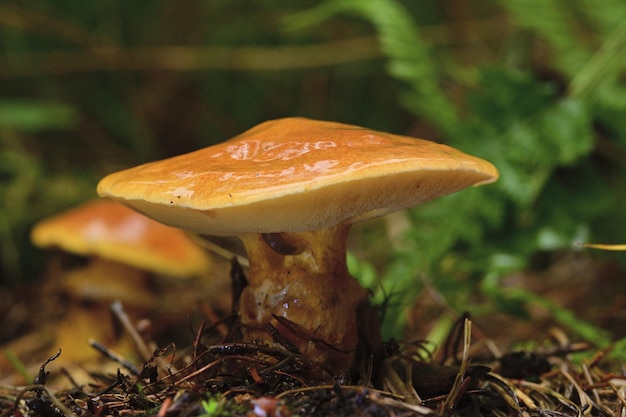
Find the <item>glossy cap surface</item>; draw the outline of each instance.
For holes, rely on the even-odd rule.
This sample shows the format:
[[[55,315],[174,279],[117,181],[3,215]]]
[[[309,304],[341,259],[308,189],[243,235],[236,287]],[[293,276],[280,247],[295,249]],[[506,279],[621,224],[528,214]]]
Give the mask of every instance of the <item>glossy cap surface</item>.
[[[200,233],[215,235],[234,235],[249,233],[297,232],[324,228],[344,222],[351,223],[420,204],[469,186],[495,181],[498,176],[497,169],[488,162],[443,145],[415,138],[390,134],[345,124],[297,118],[287,118],[265,122],[226,142],[186,154],[132,168],[108,175],[98,185],[99,194],[116,200],[167,224]]]

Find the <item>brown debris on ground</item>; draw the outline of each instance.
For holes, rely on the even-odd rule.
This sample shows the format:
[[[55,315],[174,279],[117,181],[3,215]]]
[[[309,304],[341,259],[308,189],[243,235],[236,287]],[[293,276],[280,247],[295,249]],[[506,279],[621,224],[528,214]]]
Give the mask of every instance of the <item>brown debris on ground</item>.
[[[533,351],[509,352],[496,359],[490,352],[478,351],[469,358],[471,321],[463,317],[454,333],[463,335],[444,364],[434,362],[423,343],[387,342],[381,366],[381,386],[373,386],[366,375],[348,372],[332,375],[286,347],[276,344],[272,346],[233,342],[206,344],[214,337],[215,327],[197,329],[195,340],[188,352],[179,352],[172,346],[159,349],[140,368],[121,362],[116,374],[93,374],[91,383],[60,390],[46,385],[51,373],[47,370],[59,354],[53,356],[43,364],[33,384],[25,387],[1,387],[0,394],[0,417],[43,416],[47,417],[128,416],[186,417],[203,416],[285,417],[290,416],[413,416],[450,415],[473,416],[610,416],[626,414],[626,376],[605,371],[604,352],[599,352],[591,361],[572,361],[574,352],[589,349],[589,345],[572,343],[561,337]]]
[[[128,359],[95,341],[90,344],[102,354],[101,367],[88,372],[88,382],[76,378],[76,372],[85,370],[58,365],[62,350],[41,363],[38,374],[32,384],[20,386],[0,386],[0,417],[99,417],[104,416],[209,417],[234,416],[255,417],[326,416],[502,416],[601,416],[626,415],[626,373],[608,358],[606,351],[599,351],[590,359],[580,359],[579,351],[591,357],[593,346],[570,341],[562,331],[550,328],[543,334],[536,333],[531,348],[500,353],[482,329],[472,329],[472,320],[467,316],[461,316],[441,348],[433,355],[433,347],[425,341],[387,341],[377,359],[361,360],[357,368],[334,374],[300,355],[291,346],[279,343],[261,344],[240,342],[239,323],[235,313],[218,321],[208,305],[201,308],[211,324],[190,325],[189,347],[179,348],[172,343],[156,349],[157,343],[132,326],[119,303],[111,307],[127,334],[135,341],[137,356]],[[235,279],[242,271],[235,266],[231,273]]]

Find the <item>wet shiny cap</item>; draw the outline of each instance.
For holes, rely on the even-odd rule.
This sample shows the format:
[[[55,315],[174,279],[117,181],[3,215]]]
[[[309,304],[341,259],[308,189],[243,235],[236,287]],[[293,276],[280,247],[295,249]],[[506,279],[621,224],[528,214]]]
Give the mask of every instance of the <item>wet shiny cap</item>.
[[[443,145],[420,139],[381,132],[345,124],[298,118],[284,118],[263,123],[223,143],[186,154],[124,170],[107,176],[98,183],[98,194],[112,198],[166,224],[204,234],[232,236],[247,233],[300,232],[328,227],[344,222],[351,223],[418,205],[469,186],[492,182],[499,177],[496,168],[488,162]]]

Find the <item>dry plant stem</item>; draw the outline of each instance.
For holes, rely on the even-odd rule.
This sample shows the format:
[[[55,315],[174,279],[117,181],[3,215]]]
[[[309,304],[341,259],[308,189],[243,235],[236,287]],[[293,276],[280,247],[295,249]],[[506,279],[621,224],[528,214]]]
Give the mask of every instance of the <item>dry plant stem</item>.
[[[469,364],[469,356],[468,352],[471,344],[471,320],[467,319],[464,320],[463,337],[463,350],[462,359],[459,370],[452,387],[443,407],[444,410],[451,410],[455,407],[460,395],[462,395],[461,386],[466,375],[466,371]]]
[[[295,254],[281,254],[258,234],[245,235],[241,237],[247,251],[250,262],[249,283],[241,297],[240,311],[245,334],[248,340],[274,340],[268,329],[272,325],[283,340],[294,346],[301,354],[333,370],[339,370],[349,367],[353,362],[358,340],[357,319],[357,310],[367,302],[367,292],[348,272],[346,262],[346,241],[349,225],[339,225],[331,228],[308,232],[280,234],[281,246],[291,248]]]
[[[133,340],[139,352],[145,361],[150,360],[153,356],[148,346],[144,340],[139,334],[126,313],[121,302],[115,301],[111,304],[110,308],[122,324]],[[163,372],[168,373],[177,371],[172,364],[168,364],[162,357],[155,357],[154,360],[157,365]]]
[[[383,381],[385,389],[391,393],[400,397],[404,401],[413,404],[422,404],[423,400],[415,390],[412,383],[406,382],[411,380],[409,375],[407,375],[406,381],[402,381],[402,380],[392,365],[391,358],[382,362],[385,376]],[[410,366],[406,368],[410,370]]]
[[[104,345],[95,340],[91,339],[88,342],[90,346],[96,350],[110,359],[115,361],[121,365],[126,369],[136,376],[140,374],[140,370],[133,364],[120,355],[115,352]]]
[[[143,339],[139,334],[128,316],[125,311],[122,303],[118,299],[109,306],[111,310],[122,324],[133,340],[136,345],[139,352],[144,360],[148,360],[151,358],[152,354],[150,350]]]

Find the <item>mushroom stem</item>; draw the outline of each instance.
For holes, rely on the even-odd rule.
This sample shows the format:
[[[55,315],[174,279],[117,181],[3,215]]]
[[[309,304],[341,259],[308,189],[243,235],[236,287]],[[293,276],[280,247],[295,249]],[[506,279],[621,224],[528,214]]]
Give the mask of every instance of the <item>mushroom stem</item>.
[[[147,309],[153,308],[156,302],[150,283],[148,273],[123,263],[114,261],[97,256],[92,256],[88,264],[80,268],[70,270],[63,273],[61,284],[63,291],[69,294],[73,299],[101,303],[108,307],[108,303],[116,299],[120,300],[125,304]]]
[[[63,292],[67,295],[69,308],[63,319],[57,326],[56,345],[64,350],[62,358],[66,363],[87,361],[101,357],[99,353],[89,346],[88,339],[93,339],[112,347],[119,352],[126,354],[134,352],[133,345],[129,339],[120,336],[113,323],[108,305],[114,300],[120,300],[127,305],[133,316],[155,307],[157,300],[150,288],[149,278],[146,272],[125,264],[95,256],[85,266],[64,272],[61,277],[60,283]]]
[[[342,224],[334,227],[313,231],[281,234],[281,238],[295,246],[305,248],[295,255],[285,255],[275,250],[261,234],[249,234],[241,236],[250,261],[249,282],[241,297],[240,310],[245,337],[249,340],[273,340],[272,327],[276,330],[277,335],[307,357],[334,370],[344,369],[352,365],[358,341],[357,311],[367,303],[367,292],[348,272],[346,262],[346,240],[350,225]]]

